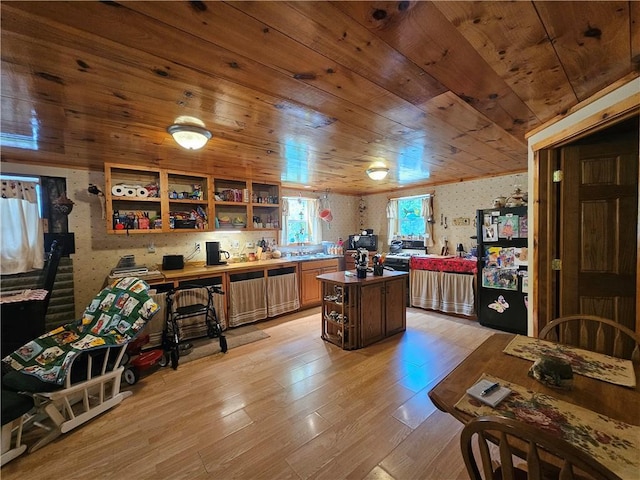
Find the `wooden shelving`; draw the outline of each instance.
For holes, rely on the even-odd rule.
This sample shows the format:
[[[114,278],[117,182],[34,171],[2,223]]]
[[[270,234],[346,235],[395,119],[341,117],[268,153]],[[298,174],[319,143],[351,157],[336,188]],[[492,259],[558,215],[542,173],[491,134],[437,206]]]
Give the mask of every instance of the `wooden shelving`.
[[[179,171],[156,168],[143,168],[120,164],[105,164],[105,193],[108,234],[145,234],[176,232],[192,232],[236,230],[280,230],[280,184],[269,184],[247,180],[225,179]]]
[[[322,282],[322,338],[343,348],[348,350],[358,348],[357,309],[355,304],[356,296],[352,286],[326,282]]]

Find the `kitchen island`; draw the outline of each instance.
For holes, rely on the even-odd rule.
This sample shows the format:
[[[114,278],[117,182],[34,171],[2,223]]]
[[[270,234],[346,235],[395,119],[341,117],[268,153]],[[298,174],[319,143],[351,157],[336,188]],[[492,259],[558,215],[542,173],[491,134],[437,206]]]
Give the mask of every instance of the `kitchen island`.
[[[347,350],[362,348],[395,334],[406,330],[406,308],[405,301],[407,272],[390,271],[384,270],[382,276],[375,276],[370,273],[364,278],[357,278],[355,271],[349,271],[323,274],[316,277],[321,281],[323,298],[322,303],[322,338]]]

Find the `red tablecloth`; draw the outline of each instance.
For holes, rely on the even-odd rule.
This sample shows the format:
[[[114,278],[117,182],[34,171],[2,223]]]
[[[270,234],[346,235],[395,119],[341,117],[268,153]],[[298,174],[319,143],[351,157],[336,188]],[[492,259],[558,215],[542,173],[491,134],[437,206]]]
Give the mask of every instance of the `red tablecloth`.
[[[458,257],[429,257],[413,256],[410,260],[410,268],[416,270],[425,270],[458,273],[477,273],[477,261]]]

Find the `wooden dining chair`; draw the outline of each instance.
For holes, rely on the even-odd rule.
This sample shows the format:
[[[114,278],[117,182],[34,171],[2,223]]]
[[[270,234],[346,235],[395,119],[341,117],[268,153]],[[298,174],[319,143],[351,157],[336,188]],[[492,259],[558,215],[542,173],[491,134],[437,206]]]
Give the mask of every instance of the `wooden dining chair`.
[[[485,416],[472,419],[462,430],[460,440],[463,458],[469,475],[472,480],[489,480],[516,480],[520,479],[537,480],[555,479],[564,480],[585,479],[620,480],[620,477],[598,462],[588,454],[560,438],[529,424],[508,418],[495,416]],[[473,442],[474,434],[477,438],[477,445],[481,461],[479,466],[474,455]],[[524,463],[514,467],[514,456],[522,458]],[[490,449],[496,450],[496,443],[498,460],[492,458]]]
[[[560,317],[547,324],[539,333],[539,338],[550,340],[609,355],[620,358],[630,359],[635,363],[640,363],[640,336],[630,329],[610,319],[593,315],[576,314]]]

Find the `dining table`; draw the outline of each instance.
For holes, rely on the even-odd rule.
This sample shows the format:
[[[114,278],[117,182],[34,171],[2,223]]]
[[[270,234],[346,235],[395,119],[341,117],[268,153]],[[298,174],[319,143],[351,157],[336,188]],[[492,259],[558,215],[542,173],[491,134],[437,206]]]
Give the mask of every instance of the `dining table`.
[[[580,444],[590,444],[595,450],[587,452],[593,456],[603,455],[602,462],[614,469],[627,462],[620,474],[622,479],[631,471],[639,471],[640,455],[640,371],[639,365],[628,362],[627,375],[632,386],[624,386],[574,372],[571,388],[549,387],[528,374],[533,364],[532,359],[514,355],[506,352],[515,339],[528,338],[513,334],[497,333],[488,338],[465,358],[461,363],[429,391],[429,398],[438,409],[451,415],[464,424],[468,423],[474,417],[488,415],[510,416],[554,432],[568,440]],[[467,395],[467,390],[483,378],[512,389],[512,394],[495,407],[487,406]],[[612,453],[611,447],[615,443],[620,445],[619,451]],[[547,343],[536,339],[530,339],[531,343],[538,342]],[[589,356],[600,355],[589,351]],[[603,355],[603,362],[608,359]]]

